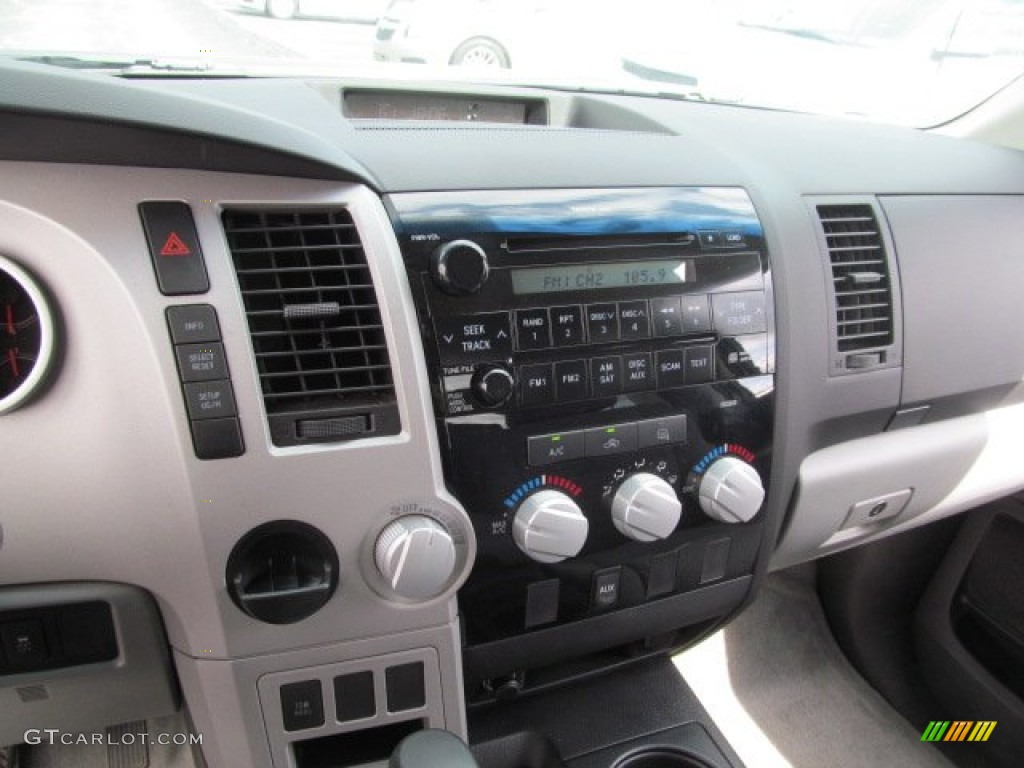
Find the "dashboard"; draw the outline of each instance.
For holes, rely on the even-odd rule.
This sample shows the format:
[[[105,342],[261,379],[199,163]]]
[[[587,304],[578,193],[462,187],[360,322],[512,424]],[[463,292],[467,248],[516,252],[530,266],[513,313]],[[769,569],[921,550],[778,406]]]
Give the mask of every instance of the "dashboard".
[[[689,644],[744,608],[767,572],[899,532],[1024,488],[1014,445],[1024,420],[1024,313],[1014,292],[1024,223],[1024,159],[1018,152],[902,129],[788,113],[643,97],[481,86],[294,80],[114,79],[6,63],[0,81],[0,445],[0,625],[36,628],[35,654],[0,656],[0,744],[17,741],[41,711],[68,730],[97,724],[80,697],[103,689],[105,722],[173,711],[184,699],[210,765],[300,766],[320,742],[373,733],[385,742],[427,724],[466,735],[466,708],[553,680],[565,661],[595,670],[643,644],[652,652]],[[110,607],[94,645],[75,649],[69,615]],[[46,702],[26,700],[29,685],[46,685]]]

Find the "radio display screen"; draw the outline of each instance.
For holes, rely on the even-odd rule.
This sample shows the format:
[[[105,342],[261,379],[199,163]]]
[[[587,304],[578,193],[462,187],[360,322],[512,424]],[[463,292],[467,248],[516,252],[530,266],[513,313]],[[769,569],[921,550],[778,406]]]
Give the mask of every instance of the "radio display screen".
[[[516,269],[510,270],[514,295],[540,294],[583,290],[591,290],[668,285],[679,285],[696,281],[694,260],[690,259],[586,263]]]

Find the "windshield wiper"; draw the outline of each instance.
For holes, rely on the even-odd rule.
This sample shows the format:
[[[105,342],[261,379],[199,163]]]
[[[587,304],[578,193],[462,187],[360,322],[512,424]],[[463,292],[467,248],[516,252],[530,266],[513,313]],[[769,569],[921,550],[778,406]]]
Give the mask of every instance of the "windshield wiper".
[[[33,54],[14,57],[18,60],[83,71],[100,71],[124,77],[152,77],[157,75],[178,76],[227,77],[244,77],[244,73],[239,70],[229,72],[216,70],[212,62],[199,59],[177,58],[143,58],[112,55]]]

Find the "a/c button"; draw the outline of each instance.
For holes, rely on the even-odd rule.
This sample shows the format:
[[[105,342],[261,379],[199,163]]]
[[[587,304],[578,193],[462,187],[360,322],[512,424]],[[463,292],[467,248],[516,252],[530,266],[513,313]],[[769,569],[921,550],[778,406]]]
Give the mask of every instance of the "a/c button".
[[[527,440],[529,465],[539,466],[581,458],[584,454],[584,432],[574,431],[529,437]]]

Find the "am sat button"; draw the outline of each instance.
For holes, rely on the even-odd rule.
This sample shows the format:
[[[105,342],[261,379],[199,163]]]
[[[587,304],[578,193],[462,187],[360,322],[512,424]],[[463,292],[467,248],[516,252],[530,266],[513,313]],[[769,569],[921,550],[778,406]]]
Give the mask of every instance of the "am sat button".
[[[622,391],[622,358],[617,356],[596,358],[590,360],[591,368],[591,377],[593,396],[598,397],[616,395]]]
[[[574,431],[529,437],[527,441],[528,457],[529,464],[533,466],[539,466],[582,458],[584,454],[584,433],[579,431]]]

